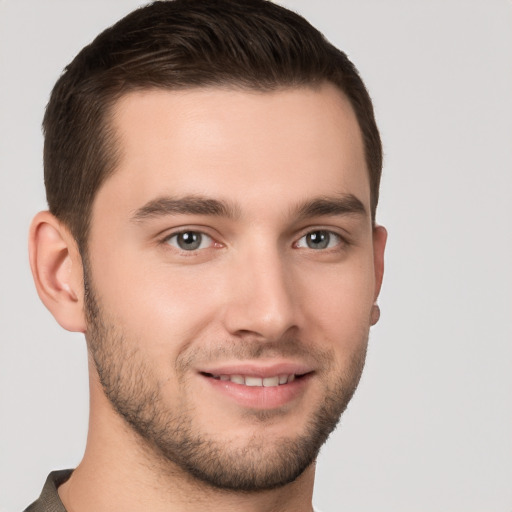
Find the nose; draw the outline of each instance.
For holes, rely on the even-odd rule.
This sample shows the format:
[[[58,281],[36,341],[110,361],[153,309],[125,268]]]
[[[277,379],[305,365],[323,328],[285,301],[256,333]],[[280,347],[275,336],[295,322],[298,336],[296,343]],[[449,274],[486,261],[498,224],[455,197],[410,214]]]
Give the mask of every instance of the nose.
[[[224,317],[225,327],[231,335],[239,337],[250,336],[265,341],[277,341],[299,325],[299,317],[298,298],[294,289],[293,275],[292,268],[286,264],[286,260],[277,248],[272,247],[240,255],[230,266],[230,275],[227,292],[229,299],[225,306]]]

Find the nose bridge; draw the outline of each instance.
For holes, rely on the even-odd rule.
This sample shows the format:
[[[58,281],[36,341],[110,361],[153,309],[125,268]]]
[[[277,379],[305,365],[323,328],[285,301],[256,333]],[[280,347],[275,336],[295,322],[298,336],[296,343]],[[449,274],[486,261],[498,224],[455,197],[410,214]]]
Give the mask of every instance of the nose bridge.
[[[253,244],[238,254],[232,268],[230,283],[231,289],[229,294],[230,299],[226,312],[226,326],[232,334],[249,333],[268,340],[277,340],[298,322],[294,291],[292,269],[287,263],[284,251],[279,248],[278,244],[267,240],[266,242]]]

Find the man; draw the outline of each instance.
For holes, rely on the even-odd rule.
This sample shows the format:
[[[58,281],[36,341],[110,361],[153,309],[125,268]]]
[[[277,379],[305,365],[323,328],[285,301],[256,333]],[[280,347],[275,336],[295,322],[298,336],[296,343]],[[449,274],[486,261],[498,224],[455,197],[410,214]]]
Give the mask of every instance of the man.
[[[38,294],[62,327],[85,334],[89,353],[90,395],[89,437],[83,460],[74,471],[52,472],[31,511],[225,511],[311,511],[316,454],[336,425],[357,386],[364,363],[369,327],[378,321],[377,299],[382,279],[386,231],[375,222],[382,157],[381,144],[369,96],[353,65],[301,17],[265,0],[178,0],[154,3],[132,13],[101,34],[78,54],[56,83],[45,116],[45,183],[50,211],[37,214],[30,230],[30,260]]]

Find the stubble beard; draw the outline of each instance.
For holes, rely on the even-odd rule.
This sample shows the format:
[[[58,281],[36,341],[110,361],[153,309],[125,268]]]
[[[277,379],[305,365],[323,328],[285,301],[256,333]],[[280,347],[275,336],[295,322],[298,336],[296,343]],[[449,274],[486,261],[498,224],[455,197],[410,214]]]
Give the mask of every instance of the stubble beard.
[[[228,441],[217,439],[207,432],[200,432],[194,422],[194,410],[183,394],[178,403],[170,404],[164,399],[159,382],[152,369],[139,350],[137,342],[129,339],[108,317],[101,308],[93,291],[87,268],[84,264],[85,308],[87,323],[87,342],[104,392],[113,407],[138,436],[148,454],[148,449],[160,468],[168,466],[170,475],[178,468],[194,479],[216,489],[239,492],[255,492],[277,488],[293,482],[315,461],[321,447],[335,428],[354,393],[362,372],[366,355],[367,337],[361,341],[359,353],[355,354],[343,375],[339,375],[330,386],[326,384],[323,402],[312,412],[301,433],[288,437],[276,438],[272,444],[265,435],[253,436],[242,446],[236,446]],[[290,341],[274,344],[279,355],[308,350],[298,342]],[[267,355],[268,341],[265,345],[242,350],[244,357],[255,358]],[[333,353],[317,351],[315,358],[327,367],[334,361]],[[272,413],[254,411],[251,420],[263,423],[274,419]],[[187,369],[191,358],[187,353],[176,364],[176,368]],[[183,371],[177,375],[183,382]]]

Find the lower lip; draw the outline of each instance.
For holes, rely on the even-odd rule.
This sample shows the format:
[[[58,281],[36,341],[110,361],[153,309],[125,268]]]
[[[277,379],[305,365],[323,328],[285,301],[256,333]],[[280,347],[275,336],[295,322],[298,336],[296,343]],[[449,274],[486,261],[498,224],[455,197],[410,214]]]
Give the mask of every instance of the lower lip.
[[[268,410],[282,407],[292,402],[300,397],[304,392],[308,382],[311,378],[311,374],[307,374],[289,383],[277,386],[266,387],[262,386],[248,386],[239,384],[229,381],[224,381],[203,375],[200,376],[217,392],[221,393],[243,407],[262,410]]]

